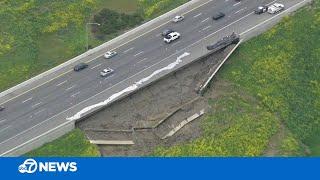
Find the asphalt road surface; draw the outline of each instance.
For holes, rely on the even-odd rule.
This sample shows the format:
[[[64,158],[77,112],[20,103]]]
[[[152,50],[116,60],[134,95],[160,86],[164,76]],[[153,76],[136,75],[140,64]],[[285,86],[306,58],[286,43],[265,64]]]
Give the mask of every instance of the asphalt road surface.
[[[169,57],[179,51],[217,31],[220,37],[230,34],[228,31],[222,30],[230,24],[234,24],[237,26],[247,26],[241,24],[240,19],[251,18],[250,23],[255,24],[259,21],[260,15],[254,15],[253,11],[257,6],[276,2],[273,0],[243,0],[240,2],[233,0],[213,0],[185,14],[185,19],[178,23],[168,22],[141,36],[117,48],[118,55],[110,59],[106,59],[102,56],[95,59],[90,60],[89,67],[79,72],[71,71],[28,92],[14,98],[1,105],[7,108],[0,113],[0,147],[21,133],[52,117],[102,92],[118,83],[123,81],[129,77],[134,77],[137,73],[141,72],[145,69],[156,64],[162,60]],[[164,43],[161,33],[166,28],[173,29],[181,34],[181,38],[173,43],[169,44]],[[107,67],[111,68],[115,71],[110,77],[99,77],[100,71]],[[217,12],[222,12],[227,15],[223,18],[216,21],[212,20],[212,15]],[[300,1],[298,0],[292,1],[288,0],[278,1],[284,3],[287,7]],[[271,16],[273,15],[265,14],[261,16]]]

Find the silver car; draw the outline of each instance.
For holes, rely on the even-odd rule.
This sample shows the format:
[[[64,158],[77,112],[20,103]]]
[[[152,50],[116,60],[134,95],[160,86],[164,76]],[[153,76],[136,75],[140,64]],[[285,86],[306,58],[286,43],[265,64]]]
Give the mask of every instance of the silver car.
[[[117,52],[113,51],[109,51],[105,53],[104,56],[106,59],[109,59],[117,55]]]
[[[172,19],[172,22],[176,23],[182,21],[184,18],[184,16],[178,15],[176,16]]]
[[[110,75],[114,72],[114,70],[110,68],[105,68],[107,69],[103,69],[100,73],[101,78],[102,77],[106,77]]]

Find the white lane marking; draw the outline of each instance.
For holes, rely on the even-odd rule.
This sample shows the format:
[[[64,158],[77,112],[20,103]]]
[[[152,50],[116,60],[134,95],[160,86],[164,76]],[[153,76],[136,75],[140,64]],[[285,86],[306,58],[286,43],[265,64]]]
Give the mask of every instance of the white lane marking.
[[[27,102],[28,101],[32,100],[32,97],[31,97],[27,99],[22,102],[23,103]]]
[[[149,58],[145,58],[143,59],[138,61],[137,64],[142,62],[148,59]]]
[[[56,127],[45,132],[23,143],[1,154],[0,155],[0,156],[4,156],[5,155],[13,150],[15,150],[39,138],[64,126],[73,121],[68,121],[66,122],[61,124]],[[88,99],[85,100],[67,109],[60,113],[55,115],[50,118],[35,125],[27,129],[4,141],[0,142],[0,145],[3,144],[28,131],[43,124],[43,123],[47,122],[53,118],[71,109],[75,106],[87,101]],[[151,66],[147,67],[143,70],[131,76],[124,80],[123,81],[124,81],[138,74],[139,74],[145,70],[154,66],[160,63],[168,58],[172,56],[171,54],[170,56],[155,64]],[[295,7],[300,4],[305,2],[306,0],[303,1],[294,5],[286,10],[281,12],[277,15],[272,17],[269,19],[267,20],[271,20],[275,17],[281,14],[286,12],[294,7]],[[104,91],[97,94],[95,96],[100,94],[122,82],[122,81],[121,81],[117,83]],[[209,2],[213,1],[211,0],[207,2],[197,7],[197,8],[208,3]],[[165,24],[168,24],[166,23],[163,24],[158,27],[160,27]],[[210,34],[209,36],[205,37],[206,38],[214,34]],[[189,11],[189,12],[194,10],[195,8]],[[276,0],[271,3],[268,4],[271,4],[276,1]],[[253,12],[249,14],[253,14],[255,12]],[[191,47],[189,46],[184,49]]]
[[[80,94],[80,91],[70,96],[74,98],[76,96]]]
[[[200,13],[196,15],[195,14],[194,18],[198,17],[202,15],[202,13]]]
[[[241,2],[242,1],[239,2],[232,5],[235,6],[236,6],[240,4]]]
[[[94,69],[102,65],[101,63],[91,68],[92,69]]]
[[[246,8],[243,8],[235,12],[234,14],[236,14],[246,9],[248,7],[244,7]]]
[[[41,109],[41,110],[33,114],[36,115],[37,115],[46,110],[47,109]]]
[[[2,132],[6,130],[12,126],[10,125],[8,126],[7,126],[4,128],[0,130],[0,132]]]
[[[297,5],[301,3],[304,3],[305,1],[305,0],[291,7],[286,10],[281,12],[282,13],[277,13],[279,14],[275,15],[272,17],[256,25],[251,28],[250,28],[243,32],[238,35],[241,35],[246,34],[248,32],[254,29],[259,26],[260,26],[265,23],[277,17],[278,16],[279,16],[283,13],[289,10]],[[277,0],[274,1],[266,5],[269,5],[277,1]]]
[[[108,80],[110,78],[114,76],[114,74],[111,75],[106,77],[105,76],[104,80]]]
[[[40,102],[31,106],[33,108],[41,104],[43,102]]]
[[[58,114],[57,114],[49,119],[47,121],[67,111],[82,103],[86,102],[95,97],[103,93],[104,93],[112,88],[117,85],[137,75],[142,73],[147,70],[155,66],[156,66],[162,62],[173,56],[174,56],[179,52],[177,52],[175,53],[148,67],[147,67],[141,71],[123,80],[118,82],[112,86],[103,91],[98,93],[90,98],[86,99],[75,105]],[[234,24],[245,18],[254,13],[255,12],[252,12],[235,21],[220,29],[199,40],[193,43],[186,47],[179,51],[182,51],[200,42],[204,39],[206,39],[211,36]],[[40,125],[46,121],[44,121],[40,123],[36,125],[36,126]],[[0,143],[1,145],[3,142]]]
[[[209,20],[209,18],[207,18],[203,20],[200,22],[203,23]]]
[[[0,123],[2,123],[6,121],[8,119],[2,119],[1,121],[0,119]]]
[[[206,27],[201,30],[204,31],[210,28],[212,26],[210,25]]]
[[[128,49],[123,52],[126,53],[134,49],[134,47],[132,47]]]
[[[134,57],[141,55],[141,54],[145,52],[143,51],[140,52],[134,55]]]
[[[181,43],[183,41],[178,41],[174,43],[173,42],[172,47],[173,47]]]
[[[72,86],[66,89],[66,91],[68,91],[75,87],[75,85]]]
[[[142,35],[137,36],[134,38],[130,39],[130,40],[123,43],[118,46],[114,47],[116,48],[110,49],[113,51],[141,37],[163,26],[169,23],[171,23],[171,20],[170,20],[160,24],[160,25],[153,28],[146,32],[141,34]],[[63,73],[37,86],[32,88],[27,91],[23,92],[23,93],[16,96],[2,103],[3,104],[8,102],[35,89],[52,81],[68,73],[73,71],[74,70],[70,70],[68,71]],[[186,12],[181,14],[181,15],[185,15],[207,4],[213,1],[214,0],[210,0],[206,2],[197,6]],[[106,53],[103,53],[85,62],[88,63],[92,61],[96,60],[100,57],[104,55]],[[132,29],[132,30],[125,33],[123,34],[129,33],[135,29]],[[172,10],[172,11],[179,8],[180,6],[176,8]]]
[[[68,81],[66,80],[56,85],[58,87],[66,83]]]
[[[182,62],[183,62],[182,59],[190,55],[190,53],[186,52],[184,52],[184,53],[178,56],[175,61],[160,69],[155,70],[154,72],[146,77],[143,78],[138,81],[137,81],[123,89],[122,90],[115,93],[110,96],[105,100],[100,102],[86,107],[82,109],[71,117],[66,118],[66,120],[76,120],[80,118],[81,118],[82,114],[86,113],[93,109],[103,106],[107,105],[108,104],[117,98],[123,95],[123,94],[133,92],[145,83],[152,79],[155,76],[164,72],[165,71],[169,71],[173,69],[177,66]]]

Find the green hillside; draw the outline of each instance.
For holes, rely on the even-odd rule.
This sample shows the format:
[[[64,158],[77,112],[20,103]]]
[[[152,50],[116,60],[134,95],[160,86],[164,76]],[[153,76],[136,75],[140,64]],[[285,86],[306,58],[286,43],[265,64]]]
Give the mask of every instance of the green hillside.
[[[320,1],[316,0],[314,5],[302,9],[291,17],[287,17],[278,25],[262,35],[242,44],[219,73],[216,81],[211,84],[217,90],[222,90],[222,95],[212,101],[212,112],[203,120],[204,137],[193,142],[169,148],[161,147],[156,150],[155,155],[168,156],[228,155],[226,156],[289,155],[307,155],[320,156],[320,150],[320,32]],[[222,82],[228,85],[219,86]]]

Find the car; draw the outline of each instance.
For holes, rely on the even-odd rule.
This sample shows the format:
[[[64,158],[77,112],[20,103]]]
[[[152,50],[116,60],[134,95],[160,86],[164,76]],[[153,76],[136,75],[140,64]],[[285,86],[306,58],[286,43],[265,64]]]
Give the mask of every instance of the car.
[[[261,14],[267,12],[268,8],[268,6],[261,6],[257,7],[254,11],[255,14]]]
[[[224,17],[225,15],[225,14],[221,12],[217,12],[219,13],[214,14],[212,18],[214,19],[212,20],[218,20]]]
[[[275,14],[280,12],[280,11],[284,10],[284,5],[279,3],[274,3],[274,4],[268,7],[268,11],[267,12],[271,14]]]
[[[176,40],[180,38],[180,33],[176,32],[173,32],[164,37],[164,42],[169,43],[167,44],[171,43],[171,42]]]
[[[171,29],[165,29],[162,33],[163,38],[164,37],[173,32],[175,31]]]
[[[178,15],[176,16],[172,19],[172,22],[176,23],[182,21],[184,18],[184,16]]]
[[[104,55],[105,58],[108,59],[109,59],[117,55],[117,52],[113,51],[107,51]]]
[[[100,72],[100,76],[105,77],[109,76],[110,75],[114,72],[114,70],[108,67],[109,68],[104,69]]]
[[[6,107],[0,106],[0,111],[3,111],[5,108]]]
[[[84,63],[81,63],[79,64],[74,67],[74,71],[80,71],[88,67],[88,64]]]

